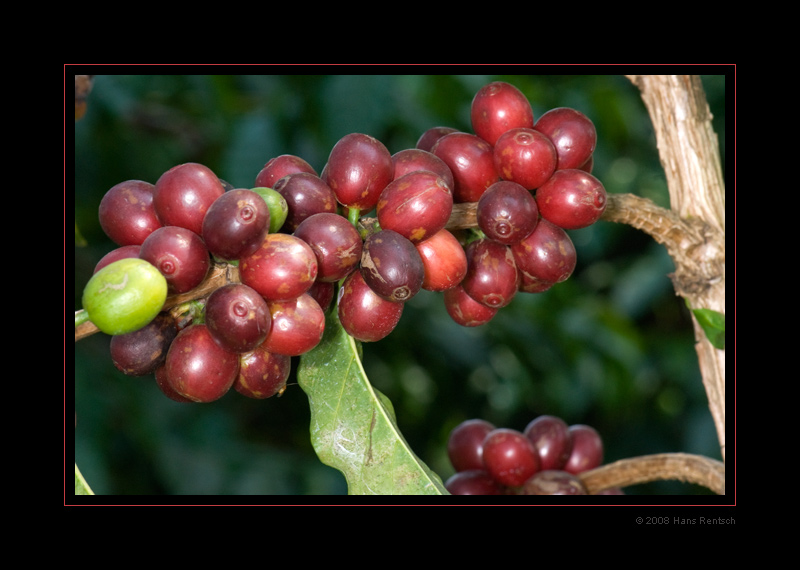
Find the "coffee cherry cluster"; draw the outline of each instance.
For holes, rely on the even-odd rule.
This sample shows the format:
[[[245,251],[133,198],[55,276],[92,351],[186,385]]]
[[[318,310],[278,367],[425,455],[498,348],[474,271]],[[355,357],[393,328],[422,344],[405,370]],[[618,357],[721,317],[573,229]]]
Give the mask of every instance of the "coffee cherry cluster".
[[[326,310],[334,304],[344,331],[362,342],[383,340],[397,326],[406,303],[422,289],[441,293],[448,313],[460,326],[484,325],[519,292],[539,293],[570,277],[576,262],[575,249],[566,231],[594,224],[605,208],[606,190],[590,173],[597,135],[588,117],[571,108],[554,108],[535,121],[530,103],[514,85],[496,81],[478,90],[471,104],[472,133],[437,126],[423,133],[414,147],[392,154],[379,140],[362,133],[347,134],[334,145],[320,174],[301,157],[286,154],[271,158],[257,174],[253,188],[233,188],[203,164],[187,163],[170,168],[153,184],[133,179],[110,188],[99,205],[99,221],[104,231],[119,247],[100,260],[95,271],[124,258],[138,258],[152,264],[166,279],[169,295],[187,294],[199,286],[219,263],[236,268],[236,279],[200,299],[184,313],[164,312],[142,329],[111,338],[112,359],[117,368],[130,375],[154,374],[164,393],[179,401],[211,402],[233,388],[247,396],[261,399],[283,392],[292,358],[313,349],[323,337]],[[475,203],[475,228],[447,229],[456,204]]]
[[[238,266],[239,280],[222,286],[177,311],[163,311],[145,326],[130,333],[111,336],[110,349],[113,364],[124,373],[133,376],[154,375],[160,388],[169,397],[180,402],[209,402],[219,399],[231,389],[251,398],[267,398],[283,391],[291,369],[291,357],[315,347],[323,335],[325,315],[313,288],[317,275],[317,260],[309,245],[296,237],[276,232],[283,225],[288,209],[284,199],[273,189],[258,187],[250,189],[232,188],[204,165],[186,162],[167,171],[153,184],[135,180],[119,183],[106,193],[99,207],[99,222],[106,233],[119,246],[101,259],[94,272],[131,257],[147,261],[164,276],[170,296],[187,293],[201,285],[215,264]]]
[[[472,134],[441,127],[431,129],[422,136],[417,145],[443,160],[453,174],[454,203],[476,202],[476,228],[463,235],[464,254],[458,265],[463,274],[460,278],[451,273],[450,282],[458,284],[444,289],[444,301],[451,318],[463,326],[479,326],[491,320],[500,308],[507,306],[518,292],[541,293],[570,277],[576,265],[576,251],[567,231],[588,227],[599,219],[606,207],[606,192],[601,182],[591,174],[597,139],[595,127],[589,118],[575,109],[563,107],[551,109],[535,120],[528,100],[515,86],[502,82],[493,82],[481,88],[474,97],[471,106]]]
[[[582,424],[569,425],[558,416],[542,415],[529,422],[523,431],[497,426],[483,419],[464,420],[451,431],[447,444],[448,457],[456,472],[445,483],[446,490],[455,495],[582,495],[589,494],[577,475],[601,465],[603,460],[603,442],[598,432],[590,426]],[[602,494],[621,494],[622,490],[616,489]]]

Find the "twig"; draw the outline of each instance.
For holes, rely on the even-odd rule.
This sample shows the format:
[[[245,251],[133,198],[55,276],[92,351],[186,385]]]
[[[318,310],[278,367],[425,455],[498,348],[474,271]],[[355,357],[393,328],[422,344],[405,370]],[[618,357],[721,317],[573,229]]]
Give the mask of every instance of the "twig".
[[[603,490],[616,487],[622,487],[662,480],[674,480],[701,485],[720,495],[725,495],[725,467],[722,462],[702,456],[682,453],[667,453],[641,456],[620,460],[577,475],[586,487],[589,494],[596,494]]]
[[[185,293],[169,296],[166,300],[164,305],[161,311],[167,311],[181,304],[203,298],[209,295],[218,288],[228,283],[239,282],[238,268],[232,265],[224,263],[215,263],[210,270],[208,275],[202,283],[190,291]],[[91,321],[86,321],[75,328],[75,340],[76,342],[100,331]]]

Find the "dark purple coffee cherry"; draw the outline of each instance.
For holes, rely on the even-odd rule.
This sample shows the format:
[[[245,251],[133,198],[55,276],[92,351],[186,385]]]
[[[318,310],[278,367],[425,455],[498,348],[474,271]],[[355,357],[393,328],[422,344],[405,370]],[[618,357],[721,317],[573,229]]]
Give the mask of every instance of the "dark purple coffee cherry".
[[[310,216],[302,221],[295,230],[293,235],[305,241],[315,253],[318,263],[317,281],[326,282],[336,282],[345,277],[351,272],[357,268],[362,256],[362,242],[361,237],[355,227],[344,217],[334,213],[322,212]]]
[[[212,203],[205,215],[202,227],[202,237],[207,247],[212,254],[223,260],[238,260],[255,252],[269,231],[270,215],[266,202],[260,195],[248,189],[234,189],[225,193]]]
[[[360,270],[366,283],[381,297],[391,302],[405,302],[418,293],[424,280],[424,265],[418,251],[412,242],[393,230],[382,230],[366,238],[364,243]]]
[[[538,223],[539,213],[536,200],[531,192],[518,183],[509,181],[501,181],[490,186],[478,201],[476,213],[478,226],[487,237],[504,244],[509,245],[520,241],[529,235],[535,228]]]
[[[293,232],[303,220],[314,214],[324,212],[335,213],[337,208],[336,196],[326,182],[314,174],[306,172],[298,172],[287,175],[279,180],[271,187],[285,199],[288,209],[287,216],[280,230],[289,233]]]
[[[239,283],[232,283],[218,288],[208,297],[205,307],[205,322],[214,339],[224,348],[233,352],[241,353],[253,350],[265,340],[271,329],[272,321],[268,305],[265,299],[249,286]]]
[[[168,313],[160,313],[151,322],[140,329],[126,334],[112,336],[110,342],[110,351],[112,362],[117,369],[129,376],[143,376],[151,374],[164,363],[168,349],[178,332],[175,322]]]

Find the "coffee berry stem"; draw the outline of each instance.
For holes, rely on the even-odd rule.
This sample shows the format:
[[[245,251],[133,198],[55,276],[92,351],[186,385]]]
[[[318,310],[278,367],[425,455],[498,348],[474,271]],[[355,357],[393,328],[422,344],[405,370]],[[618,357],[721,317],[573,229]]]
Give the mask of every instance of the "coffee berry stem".
[[[206,278],[200,285],[190,291],[180,294],[168,296],[161,311],[170,310],[186,303],[204,298],[223,285],[240,282],[238,267],[227,263],[215,262],[212,266]],[[78,315],[85,312],[84,310],[76,311],[75,342],[100,331],[88,318],[88,315]]]
[[[75,312],[75,326],[77,332],[77,328],[85,323],[89,322],[89,316],[87,312],[83,309]]]
[[[177,325],[179,330],[192,323],[202,323],[205,319],[205,298],[202,299],[192,300],[176,305],[169,310],[171,316]]]
[[[356,208],[347,208],[348,215],[348,219],[353,226],[358,229],[359,225],[360,214],[360,210]]]
[[[617,487],[624,487],[661,480],[673,480],[700,485],[720,495],[725,494],[725,465],[720,461],[698,455],[682,453],[662,453],[628,458],[604,465],[578,475],[590,495],[607,489]]]

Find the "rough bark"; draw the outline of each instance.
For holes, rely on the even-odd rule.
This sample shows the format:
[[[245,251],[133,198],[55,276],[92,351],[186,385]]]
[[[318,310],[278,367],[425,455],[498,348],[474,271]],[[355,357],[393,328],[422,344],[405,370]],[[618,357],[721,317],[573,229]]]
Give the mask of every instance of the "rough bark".
[[[712,118],[699,76],[682,75],[627,76],[639,89],[654,126],[660,159],[665,172],[670,196],[670,210],[682,223],[683,230],[671,252],[677,269],[672,277],[676,292],[687,300],[692,309],[706,308],[725,314],[725,184],[721,164],[718,140],[711,123]],[[725,351],[715,348],[693,316],[697,354],[711,413],[715,422],[723,460],[725,456]]]

